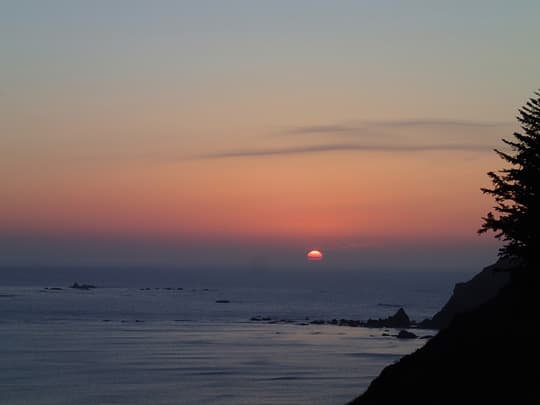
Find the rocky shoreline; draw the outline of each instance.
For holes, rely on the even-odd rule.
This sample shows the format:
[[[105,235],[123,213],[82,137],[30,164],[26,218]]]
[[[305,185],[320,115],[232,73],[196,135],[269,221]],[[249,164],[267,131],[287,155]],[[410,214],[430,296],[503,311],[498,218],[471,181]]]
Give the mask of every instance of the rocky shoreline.
[[[357,327],[380,328],[406,328],[415,327],[416,322],[410,320],[404,309],[400,308],[394,315],[383,319],[369,319],[366,321],[340,318],[342,319],[323,320],[319,319],[315,320],[310,320],[307,316],[301,324],[306,325],[310,324],[317,325],[329,325],[340,326]],[[250,321],[258,322],[277,323],[296,323],[297,321],[285,319],[277,319],[270,317],[255,316],[255,317],[250,318]]]
[[[424,339],[431,338],[432,335],[419,336],[412,332],[404,329],[414,328],[418,328],[418,324],[410,319],[403,308],[399,308],[395,314],[383,319],[369,319],[366,321],[346,319],[319,320],[311,320],[307,317],[302,321],[298,321],[286,319],[277,319],[270,317],[256,316],[249,319],[253,322],[264,322],[270,324],[294,324],[302,326],[313,325],[329,325],[345,327],[360,327],[378,329],[384,329],[382,336],[391,336],[403,339],[423,338]],[[390,334],[388,329],[402,329],[396,334]]]

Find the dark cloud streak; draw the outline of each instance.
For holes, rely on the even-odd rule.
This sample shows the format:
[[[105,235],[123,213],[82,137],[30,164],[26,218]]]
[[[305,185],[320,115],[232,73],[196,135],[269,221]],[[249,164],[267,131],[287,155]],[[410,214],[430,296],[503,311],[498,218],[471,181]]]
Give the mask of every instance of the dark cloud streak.
[[[412,119],[408,120],[400,120],[368,121],[354,125],[342,124],[315,125],[298,126],[283,132],[287,134],[335,134],[362,133],[365,131],[388,128],[395,129],[418,128],[477,128],[488,128],[507,127],[513,125],[513,123],[507,122],[482,122],[462,120],[446,119]]]
[[[356,131],[360,128],[344,125],[316,125],[314,126],[301,126],[291,129],[286,133],[299,134],[315,134],[338,133],[347,133]]]
[[[502,127],[512,125],[512,123],[500,122],[480,122],[463,120],[443,119],[410,119],[412,120],[378,121],[367,123],[368,126],[378,127],[399,128],[426,127],[451,127],[474,128],[483,128]]]
[[[418,152],[441,151],[485,152],[491,152],[493,149],[485,145],[467,144],[444,144],[422,145],[366,145],[346,143],[336,143],[331,144],[308,146],[297,146],[278,148],[267,148],[244,150],[237,150],[221,152],[197,156],[196,159],[216,159],[271,156],[288,155],[307,154],[329,152],[365,151],[384,152]]]
[[[486,122],[446,119],[410,119],[408,120],[394,120],[372,121],[355,124],[336,124],[301,126],[295,127],[280,133],[280,135],[334,135],[333,139],[327,139],[329,143],[313,145],[298,145],[274,148],[270,147],[226,151],[206,154],[195,157],[195,159],[215,159],[278,156],[336,152],[401,152],[405,153],[416,152],[445,151],[479,152],[491,152],[493,148],[493,139],[486,138],[486,130],[507,127],[514,124],[503,122]],[[409,135],[403,137],[398,131],[416,130],[424,135],[413,141]],[[445,141],[448,136],[442,134],[445,129],[455,131],[463,130],[457,135]],[[470,134],[472,130],[477,130],[476,139],[482,141],[474,143],[469,142]],[[434,132],[429,132],[429,139],[425,139],[427,129]],[[336,137],[342,138],[340,142]]]

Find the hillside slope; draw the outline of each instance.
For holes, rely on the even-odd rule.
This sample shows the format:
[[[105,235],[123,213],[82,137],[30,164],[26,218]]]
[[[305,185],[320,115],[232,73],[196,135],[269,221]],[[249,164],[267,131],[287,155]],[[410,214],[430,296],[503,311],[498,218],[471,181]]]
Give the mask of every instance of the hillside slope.
[[[540,290],[538,280],[521,279],[512,281],[487,303],[472,311],[456,315],[448,327],[442,330],[422,348],[385,369],[371,384],[365,393],[350,403],[358,405],[404,403],[427,404],[486,403],[517,403],[521,404],[540,403],[540,386],[538,380],[540,326],[538,322]]]

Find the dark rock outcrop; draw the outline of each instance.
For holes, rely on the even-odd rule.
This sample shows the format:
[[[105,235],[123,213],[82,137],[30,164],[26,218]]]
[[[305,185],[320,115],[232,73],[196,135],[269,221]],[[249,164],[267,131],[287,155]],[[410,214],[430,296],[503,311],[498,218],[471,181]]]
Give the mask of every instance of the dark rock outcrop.
[[[402,330],[398,333],[397,338],[402,339],[414,339],[418,337],[417,335],[413,333],[406,330]]]
[[[269,317],[255,316],[249,319],[252,321],[257,321],[255,322],[266,321],[270,321],[273,319]]]
[[[411,321],[409,317],[403,308],[400,308],[395,314],[387,318],[375,320],[371,319],[361,325],[362,326],[376,328],[407,328],[411,326]]]
[[[70,287],[70,288],[77,289],[86,290],[95,289],[96,287],[96,286],[88,284],[79,284],[76,282],[74,282]]]
[[[418,327],[428,329],[441,329],[447,327],[456,314],[462,313],[478,307],[496,296],[499,291],[510,281],[510,275],[508,269],[512,268],[514,264],[508,260],[501,260],[496,263],[485,268],[469,281],[456,284],[452,295],[449,300],[441,310],[430,319],[426,319],[418,324]]]
[[[375,319],[370,319],[364,322],[365,321],[350,319],[336,319],[328,320],[316,319],[309,321],[308,317],[303,320],[308,322],[301,323],[301,325],[332,325],[337,326],[358,327],[381,328],[407,328],[415,326],[415,322],[410,320],[404,309],[400,308],[395,314],[387,318],[374,320]],[[250,321],[266,321],[270,323],[292,323],[292,320],[276,319],[268,317],[257,316],[250,318]]]

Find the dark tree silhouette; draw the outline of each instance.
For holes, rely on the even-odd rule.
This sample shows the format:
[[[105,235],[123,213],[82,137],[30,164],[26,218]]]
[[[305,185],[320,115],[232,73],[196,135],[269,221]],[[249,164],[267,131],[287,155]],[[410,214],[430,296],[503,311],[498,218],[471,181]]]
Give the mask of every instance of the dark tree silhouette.
[[[499,256],[519,259],[530,265],[538,265],[540,256],[540,223],[539,219],[540,201],[540,91],[536,91],[534,96],[520,109],[517,118],[522,129],[522,133],[513,133],[515,139],[511,140],[502,139],[504,143],[510,147],[510,151],[506,153],[496,149],[495,152],[504,160],[509,163],[512,167],[501,169],[498,173],[488,172],[494,187],[481,189],[483,193],[488,194],[494,197],[496,204],[494,208],[495,214],[491,212],[482,218],[484,222],[478,232],[483,233],[491,230],[495,232],[495,237],[506,242],[499,252]]]

